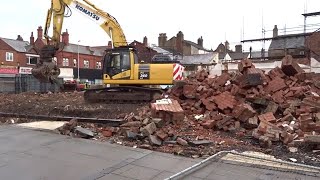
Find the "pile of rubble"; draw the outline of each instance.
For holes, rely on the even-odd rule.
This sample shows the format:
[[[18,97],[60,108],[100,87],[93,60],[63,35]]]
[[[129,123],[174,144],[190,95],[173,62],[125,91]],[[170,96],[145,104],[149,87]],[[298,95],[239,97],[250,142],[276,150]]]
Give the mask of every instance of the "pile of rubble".
[[[170,150],[161,150],[167,152],[186,150],[191,150],[198,154],[199,149],[209,147],[213,152],[225,144],[224,149],[238,147],[243,148],[247,147],[252,150],[256,147],[246,142],[232,139],[221,135],[222,131],[231,136],[236,135],[240,137],[248,136],[253,137],[264,149],[270,149],[273,144],[283,143],[293,152],[300,146],[308,146],[315,152],[319,152],[320,136],[320,84],[318,75],[314,73],[305,73],[289,55],[282,60],[282,66],[273,69],[267,73],[255,67],[250,60],[246,59],[238,64],[239,72],[235,73],[225,73],[220,76],[211,77],[206,71],[201,71],[189,76],[185,82],[176,85],[168,91],[166,97],[151,103],[149,107],[140,108],[136,114],[132,113],[128,114],[124,117],[125,122],[119,127],[98,127],[97,125],[85,126],[98,134],[94,137],[105,137],[110,138],[117,142],[136,147],[152,149],[171,148]],[[76,131],[81,132],[83,128]]]
[[[277,67],[265,74],[262,70],[255,68],[251,61],[247,59],[242,61],[238,65],[238,73],[231,74],[225,73],[218,77],[210,77],[206,71],[202,71],[190,76],[188,84],[170,89],[170,97],[177,100],[182,107],[186,115],[191,119],[195,115],[201,115],[201,125],[206,128],[211,129],[217,129],[227,131],[252,131],[252,135],[259,140],[262,146],[266,147],[270,147],[273,142],[280,141],[289,146],[296,146],[304,143],[320,145],[320,115],[319,111],[320,105],[320,83],[317,74],[304,72],[291,56],[286,56],[282,61],[281,68]]]

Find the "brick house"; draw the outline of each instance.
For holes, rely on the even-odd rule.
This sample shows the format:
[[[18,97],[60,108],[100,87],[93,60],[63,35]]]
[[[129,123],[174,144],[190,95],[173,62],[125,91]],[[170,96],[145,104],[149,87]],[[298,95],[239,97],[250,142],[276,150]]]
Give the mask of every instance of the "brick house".
[[[148,44],[147,37],[144,37],[143,42],[143,43],[136,41],[136,40],[129,44],[129,46],[133,46],[137,51],[137,54],[139,62],[143,61],[145,63],[150,63],[153,56],[157,54],[158,54],[158,52],[149,47],[148,48]]]
[[[166,33],[160,33],[158,39],[158,46],[171,52],[175,55],[188,55],[201,54],[205,54],[213,51],[211,50],[209,50],[203,47],[203,39],[201,36],[198,40],[197,43],[187,40],[184,39],[184,34],[180,31],[179,31],[176,36],[173,37],[168,40],[167,39]]]
[[[38,59],[39,56],[37,51],[28,41],[24,41],[20,35],[19,34],[17,39],[0,38],[0,74],[5,75],[11,74],[12,76],[16,74],[18,74],[19,69],[22,69],[22,67],[27,68],[29,67],[30,69],[37,63]],[[31,34],[31,37],[33,37],[33,34]]]
[[[78,61],[79,63],[79,72],[80,80],[83,81],[97,82],[96,79],[101,83],[102,75],[101,69],[102,67],[102,60],[104,53],[107,48],[111,48],[111,42],[108,43],[108,46],[94,46],[92,47],[88,46],[84,46],[79,44],[69,43],[69,34],[67,30],[61,34],[61,39],[60,48],[56,54],[55,60],[58,66],[62,70],[61,73],[68,73],[63,75],[69,77],[70,80],[71,75],[74,79],[78,79]],[[43,37],[43,30],[40,25],[37,30],[37,34],[38,34],[37,38],[33,44],[35,49],[39,51],[46,43]],[[95,76],[91,76],[91,74],[101,74],[101,77]],[[77,60],[79,56],[79,61]]]

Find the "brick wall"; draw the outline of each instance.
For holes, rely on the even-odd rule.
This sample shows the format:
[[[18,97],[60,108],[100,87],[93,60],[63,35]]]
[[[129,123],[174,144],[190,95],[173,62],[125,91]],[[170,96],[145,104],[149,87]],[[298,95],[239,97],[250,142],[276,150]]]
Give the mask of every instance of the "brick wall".
[[[96,63],[98,62],[102,62],[102,58],[104,57],[89,55],[83,54],[79,54],[79,60],[80,68],[84,68],[84,60],[88,60],[89,62],[89,68],[92,69],[96,69]],[[65,52],[61,51],[62,52],[57,53],[56,58],[57,56],[57,64],[59,67],[63,67],[63,58],[68,58],[69,60],[69,66],[67,67],[74,67],[73,60],[76,59],[78,63],[78,54],[76,53]]]
[[[319,61],[320,59],[320,32],[316,32],[311,35],[312,36],[307,37],[306,43],[306,47],[310,49],[310,50],[314,52],[315,53],[311,53],[311,56],[318,59]]]
[[[26,65],[26,57],[24,53],[20,53],[15,51],[13,48],[8,45],[3,41],[0,38],[0,64],[6,66],[18,66],[18,62],[20,66],[22,66]],[[10,52],[13,53],[13,61],[6,61],[6,52]]]
[[[147,47],[143,44],[139,42],[136,41],[132,43],[131,42],[130,46],[134,46],[137,51],[137,55],[140,63],[142,59],[145,63],[150,63],[152,58],[156,53],[157,55],[157,52],[152,49]]]

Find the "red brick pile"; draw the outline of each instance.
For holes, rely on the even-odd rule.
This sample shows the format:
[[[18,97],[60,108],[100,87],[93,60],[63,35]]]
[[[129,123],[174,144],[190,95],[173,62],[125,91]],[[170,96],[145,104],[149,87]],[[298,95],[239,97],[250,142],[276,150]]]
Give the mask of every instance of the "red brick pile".
[[[274,142],[281,141],[285,144],[290,145],[295,145],[304,141],[309,143],[320,144],[320,96],[320,82],[317,74],[304,72],[290,55],[282,59],[282,66],[273,69],[267,73],[255,67],[249,59],[241,61],[238,65],[239,72],[231,74],[225,73],[217,77],[209,77],[209,74],[204,70],[189,76],[186,84],[174,87],[168,91],[171,98],[177,100],[183,109],[187,117],[194,119],[195,115],[204,115],[199,120],[203,127],[210,129],[215,129],[227,131],[252,131],[252,135],[260,141],[261,145],[268,147]]]

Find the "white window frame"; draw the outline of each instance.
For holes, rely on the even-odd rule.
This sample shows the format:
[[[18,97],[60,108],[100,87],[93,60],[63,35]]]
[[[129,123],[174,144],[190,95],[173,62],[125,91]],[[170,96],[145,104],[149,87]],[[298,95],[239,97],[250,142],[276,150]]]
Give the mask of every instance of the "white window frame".
[[[67,58],[63,58],[63,60],[62,64],[64,67],[68,67],[69,65],[69,59]]]
[[[38,62],[40,56],[39,55],[31,54],[26,54],[27,60],[27,64],[30,65],[36,65]],[[36,57],[37,59],[37,60],[36,64],[34,64],[30,63],[30,58],[32,57]]]
[[[57,57],[53,57],[53,59],[52,59],[55,65],[57,65]]]
[[[6,61],[11,61],[12,62],[14,60],[13,53],[11,52],[6,52]]]
[[[84,60],[84,68],[90,68],[90,65],[89,60]]]
[[[73,67],[77,67],[78,64],[77,59],[73,59]]]
[[[101,62],[96,62],[96,69],[101,69],[102,67],[101,66]]]

